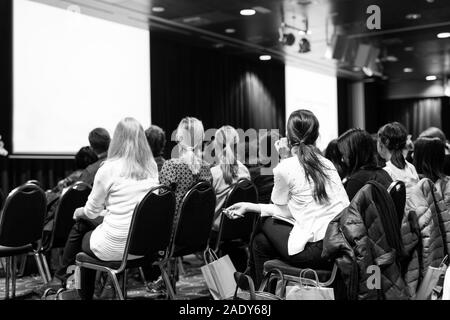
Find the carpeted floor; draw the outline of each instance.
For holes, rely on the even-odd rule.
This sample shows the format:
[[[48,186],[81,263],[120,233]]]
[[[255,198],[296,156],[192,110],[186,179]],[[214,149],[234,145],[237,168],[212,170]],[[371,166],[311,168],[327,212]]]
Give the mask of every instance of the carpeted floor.
[[[185,274],[181,276],[177,284],[177,295],[179,299],[185,299],[189,300],[194,299],[212,299],[203,277],[200,268],[203,263],[194,257],[190,257],[185,260],[184,266],[185,270]],[[40,276],[28,276],[17,279],[16,292],[16,299],[27,300],[38,300],[42,298],[35,292],[44,284]],[[161,299],[161,297],[147,291],[146,287],[140,280],[130,277],[127,283],[127,289],[128,299],[139,300],[143,299],[148,300]],[[5,280],[2,270],[0,272],[0,300],[4,300],[5,296]]]

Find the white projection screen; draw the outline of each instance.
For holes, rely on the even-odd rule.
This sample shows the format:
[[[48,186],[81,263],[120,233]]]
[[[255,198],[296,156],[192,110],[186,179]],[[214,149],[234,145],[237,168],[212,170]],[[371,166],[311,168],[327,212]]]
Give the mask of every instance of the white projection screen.
[[[27,0],[14,0],[14,73],[13,146],[14,154],[39,155],[73,155],[82,147],[88,145],[88,135],[91,130],[98,127],[104,127],[112,134],[118,122],[124,117],[133,117],[139,120],[145,128],[151,121],[150,83],[150,31],[93,17],[67,10]]]
[[[306,70],[292,66],[286,66],[286,112],[288,119],[292,112],[301,109],[307,109],[313,112],[317,117],[320,123],[320,136],[317,145],[321,150],[325,149],[330,141],[338,137],[338,106],[337,81],[336,77]]]

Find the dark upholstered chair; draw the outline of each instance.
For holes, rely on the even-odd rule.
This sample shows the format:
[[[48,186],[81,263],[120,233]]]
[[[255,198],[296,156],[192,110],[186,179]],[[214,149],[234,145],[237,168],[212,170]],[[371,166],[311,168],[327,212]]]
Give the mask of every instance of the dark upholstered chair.
[[[126,300],[126,287],[127,269],[140,268],[147,265],[149,259],[158,257],[155,264],[159,266],[163,277],[166,281],[170,281],[164,267],[167,261],[169,245],[175,210],[175,197],[174,193],[164,186],[159,186],[151,190],[137,206],[134,212],[126,245],[123,260],[115,262],[105,262],[94,258],[84,253],[79,253],[76,258],[76,264],[81,268],[87,268],[103,272],[107,272],[113,281],[118,296],[120,300]],[[119,283],[117,276],[124,273],[122,288]],[[136,257],[142,257],[135,259],[129,259],[130,255]],[[173,292],[168,294],[173,297]]]
[[[12,298],[15,298],[16,272],[16,257],[23,254],[34,253],[35,258],[40,272],[45,282],[46,276],[42,267],[42,255],[40,249],[40,241],[42,237],[44,219],[46,212],[46,199],[44,191],[35,184],[26,184],[11,192],[6,200],[0,216],[0,258],[6,258],[6,299],[9,299],[9,280],[12,279]]]

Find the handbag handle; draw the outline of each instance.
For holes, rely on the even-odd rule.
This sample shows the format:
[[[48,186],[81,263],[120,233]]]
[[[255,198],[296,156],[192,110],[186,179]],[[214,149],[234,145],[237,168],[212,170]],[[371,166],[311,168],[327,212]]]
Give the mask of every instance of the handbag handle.
[[[305,283],[309,283],[311,286],[320,287],[320,283],[318,275],[316,271],[312,269],[302,269],[300,273],[300,279],[299,283],[301,287],[306,287]],[[315,278],[315,280],[313,280],[305,278],[305,275],[310,272],[314,274]]]
[[[215,251],[210,248],[208,248],[208,249],[204,251],[204,255],[203,255],[205,263],[212,263],[214,261],[220,260],[219,259]],[[209,260],[208,258],[209,256]]]

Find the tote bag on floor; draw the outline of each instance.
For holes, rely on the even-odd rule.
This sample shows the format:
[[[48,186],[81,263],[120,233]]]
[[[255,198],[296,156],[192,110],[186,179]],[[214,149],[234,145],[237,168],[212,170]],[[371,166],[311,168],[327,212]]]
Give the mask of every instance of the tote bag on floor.
[[[204,277],[209,290],[211,294],[215,300],[224,300],[233,297],[235,292],[236,287],[236,283],[234,277],[236,270],[229,256],[225,256],[219,259],[213,250],[209,250],[205,255],[205,261],[211,261],[210,263],[201,268],[202,273]]]
[[[306,269],[301,272],[300,276],[299,283],[294,286],[288,286],[286,289],[286,300],[335,300],[334,289],[330,288],[322,287],[317,274],[314,270],[310,269]],[[311,280],[304,277],[309,272],[315,274],[315,280]]]

